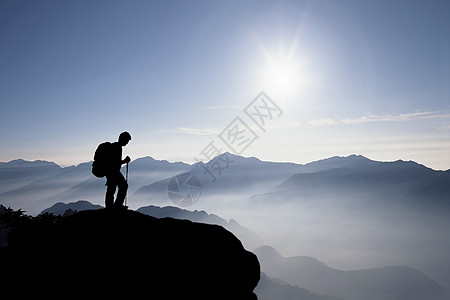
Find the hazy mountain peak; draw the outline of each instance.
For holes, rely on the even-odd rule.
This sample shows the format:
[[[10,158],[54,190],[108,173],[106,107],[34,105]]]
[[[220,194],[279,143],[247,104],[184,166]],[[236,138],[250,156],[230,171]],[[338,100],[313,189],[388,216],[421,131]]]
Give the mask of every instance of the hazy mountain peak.
[[[398,159],[398,160],[390,162],[386,162],[388,163],[399,166],[409,167],[413,167],[425,169],[432,170],[432,169],[414,161],[410,160],[406,161],[401,159]]]
[[[209,214],[203,210],[201,211],[196,210],[192,211],[173,206],[168,206],[162,207],[151,205],[148,206],[142,207],[137,210],[138,212],[158,218],[170,217],[180,219],[187,219],[196,222],[200,222],[210,224],[217,224],[223,226],[225,226],[229,223],[225,220],[213,214]]]
[[[225,155],[230,162],[253,162],[258,163],[256,162],[261,162],[261,160],[255,157],[247,157],[238,155],[231,153],[228,151],[218,155],[211,160],[212,161],[216,160],[221,158],[221,156]]]
[[[151,161],[156,161],[156,159],[151,156],[144,156],[146,157],[141,157],[134,160],[135,162],[140,161],[146,160]]]
[[[271,261],[283,259],[287,259],[292,261],[296,264],[302,265],[304,267],[312,267],[310,266],[319,267],[324,267],[329,268],[325,263],[313,257],[307,256],[298,256],[290,257],[286,258],[279,253],[274,247],[268,245],[264,245],[254,250],[254,253],[263,261]]]
[[[344,158],[351,159],[357,159],[367,161],[373,161],[368,158],[362,155],[356,154],[352,154],[346,157],[342,157]]]
[[[330,162],[334,161],[347,162],[365,162],[365,163],[369,162],[373,162],[373,161],[362,155],[352,154],[348,156],[335,156],[328,158],[327,158],[313,162],[311,163],[322,162]]]
[[[102,209],[103,207],[99,205],[95,205],[85,200],[81,200],[76,202],[66,203],[59,202],[48,208],[42,211],[41,214],[47,213],[51,213],[55,215],[63,215],[67,210],[72,209],[73,211],[77,211],[92,210]]]
[[[180,162],[170,162],[166,160],[159,160],[154,158],[150,156],[144,156],[146,157],[137,158],[132,161],[130,165],[135,166],[141,167],[162,166],[174,166],[178,165],[180,166],[189,167],[190,165],[186,163]]]
[[[272,259],[280,259],[284,257],[273,247],[268,245],[264,245],[258,248],[253,251],[257,256],[263,258],[263,260]]]
[[[17,160],[12,160],[1,165],[0,166],[5,167],[13,168],[18,167],[56,167],[60,168],[60,166],[53,162],[42,160],[29,161],[22,159],[15,159]]]
[[[366,165],[377,163],[376,161],[373,161],[361,155],[353,154],[349,156],[335,156],[311,162],[304,165],[303,168],[302,173],[315,172],[326,170],[341,168],[345,168],[359,166],[368,166]]]

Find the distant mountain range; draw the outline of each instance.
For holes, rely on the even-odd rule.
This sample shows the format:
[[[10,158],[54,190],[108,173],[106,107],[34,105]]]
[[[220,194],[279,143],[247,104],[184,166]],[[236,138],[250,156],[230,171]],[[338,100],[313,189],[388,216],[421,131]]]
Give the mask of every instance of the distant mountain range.
[[[277,192],[289,193],[299,195],[332,193],[344,196],[353,195],[359,195],[363,198],[376,198],[391,201],[408,200],[410,205],[412,200],[417,201],[417,204],[437,205],[441,208],[449,208],[450,202],[450,171],[436,171],[411,161],[379,162],[370,160],[364,157],[355,155],[345,158],[333,158],[310,164],[308,168],[318,167],[316,171],[300,172],[276,187]],[[422,203],[425,197],[428,203]],[[323,168],[326,164],[329,168]]]
[[[52,162],[40,161],[29,162],[20,159],[0,164],[0,204],[22,209],[33,215],[37,214],[46,208],[64,199],[69,202],[87,199],[96,204],[103,204],[105,191],[105,179],[99,179],[91,174],[91,162],[63,168]],[[156,160],[150,157],[138,158],[130,163],[130,181],[129,194],[150,182],[173,176],[185,170],[190,165],[182,163],[172,163]]]
[[[185,172],[189,172],[198,178],[203,188],[202,198],[214,197],[218,194],[251,198],[256,201],[264,201],[268,196],[269,200],[274,196],[292,199],[292,195],[304,195],[320,193],[359,194],[371,195],[385,199],[392,198],[410,198],[421,204],[426,197],[427,202],[448,207],[450,203],[450,171],[435,171],[414,162],[397,161],[393,162],[380,162],[370,160],[362,156],[334,157],[302,165],[291,163],[265,162],[253,157],[249,158],[226,153],[226,162],[222,158],[221,166],[222,170],[217,171],[217,166],[200,163],[191,165],[180,162],[172,163],[147,157],[136,159],[130,165],[130,181],[129,196],[136,208],[150,204],[171,205],[167,190],[168,183],[173,176]],[[52,162],[40,161],[29,162],[19,159],[5,163],[0,163],[0,203],[15,208],[21,208],[32,214],[36,214],[63,199],[70,202],[86,199],[95,204],[103,204],[104,189],[104,179],[95,178],[91,173],[91,162],[83,163],[76,166],[62,168]]]
[[[217,201],[217,195],[243,198],[251,196],[256,192],[269,191],[274,187],[286,180],[296,173],[300,172],[303,166],[299,164],[289,163],[265,162],[253,157],[246,157],[238,156],[227,152],[206,163],[201,162],[192,165],[184,171],[195,176],[200,181],[202,188],[202,202],[207,201],[212,197],[215,202]],[[168,177],[144,186],[139,189],[132,195],[134,199],[151,199],[152,203],[160,205],[167,205],[170,201],[167,194],[167,186],[172,177]]]
[[[218,194],[225,196],[252,197],[252,201],[261,201],[274,202],[274,197],[282,202],[306,198],[310,195],[318,196],[338,195],[342,198],[357,197],[368,200],[407,201],[408,205],[413,204],[442,209],[450,209],[450,170],[444,171],[436,171],[412,161],[379,162],[371,160],[359,155],[353,155],[346,157],[334,157],[310,163],[304,165],[289,163],[264,162],[256,158],[247,158],[226,153],[227,159],[230,163],[222,163],[223,169],[227,164],[229,169],[224,169],[219,172],[214,170],[214,166],[201,163],[190,166],[186,171],[200,179],[203,189],[202,198],[214,197]],[[132,196],[137,199],[151,199],[152,203],[163,205],[168,205],[167,188],[171,176],[140,188]]]

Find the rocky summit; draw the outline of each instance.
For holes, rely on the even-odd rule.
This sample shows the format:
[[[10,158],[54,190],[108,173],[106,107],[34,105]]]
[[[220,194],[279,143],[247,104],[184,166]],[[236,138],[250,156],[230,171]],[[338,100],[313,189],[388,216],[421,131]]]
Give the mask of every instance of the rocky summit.
[[[24,294],[37,295],[65,295],[89,297],[119,297],[147,299],[257,299],[253,291],[260,279],[260,265],[255,255],[245,250],[239,240],[231,233],[220,226],[167,218],[159,219],[132,211],[114,211],[102,210],[80,212],[52,223],[32,223],[19,226],[9,235],[8,247],[1,249],[3,286]]]

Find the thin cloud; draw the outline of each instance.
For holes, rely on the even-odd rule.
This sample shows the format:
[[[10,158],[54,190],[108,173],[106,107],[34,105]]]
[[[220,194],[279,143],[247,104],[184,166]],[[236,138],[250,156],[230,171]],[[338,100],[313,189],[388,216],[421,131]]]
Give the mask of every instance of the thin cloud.
[[[237,109],[242,108],[241,106],[237,105],[223,105],[221,106],[204,106],[198,107],[199,109],[204,110],[215,110],[232,109]]]
[[[344,124],[356,124],[372,122],[376,122],[399,121],[408,121],[426,116],[430,116],[431,115],[436,114],[436,112],[417,112],[413,113],[406,113],[393,115],[393,114],[378,115],[370,114],[354,119],[341,119],[340,121]]]
[[[427,112],[415,112],[411,113],[391,114],[378,115],[369,113],[369,114],[356,118],[335,119],[329,118],[316,119],[308,121],[307,124],[311,126],[328,126],[341,124],[348,125],[367,123],[378,122],[402,122],[415,120],[422,119],[450,119],[450,114],[445,111],[429,111]]]
[[[220,133],[220,131],[216,129],[210,128],[201,128],[201,129],[185,127],[176,127],[178,128],[173,131],[180,133],[196,135],[216,135]]]
[[[313,126],[325,126],[334,125],[338,123],[336,120],[329,118],[325,118],[321,119],[317,119],[308,121],[307,124]]]

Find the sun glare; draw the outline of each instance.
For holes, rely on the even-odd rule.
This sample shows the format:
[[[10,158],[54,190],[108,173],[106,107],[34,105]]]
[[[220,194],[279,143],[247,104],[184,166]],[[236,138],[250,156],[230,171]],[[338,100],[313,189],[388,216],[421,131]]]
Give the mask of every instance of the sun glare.
[[[278,89],[283,90],[288,90],[292,89],[295,85],[297,76],[295,68],[291,65],[284,61],[280,61],[282,62],[277,62],[270,66],[267,71],[267,82],[271,85]]]
[[[301,25],[297,33],[293,36],[292,41],[287,43],[281,39],[274,39],[274,42],[268,44],[264,43],[260,40],[257,41],[261,55],[258,60],[259,67],[254,70],[259,70],[258,76],[261,89],[283,101],[288,102],[297,100],[302,91],[302,87],[313,84],[312,72],[309,60],[299,48],[300,42]]]
[[[274,57],[267,54],[266,57],[266,63],[262,70],[262,82],[265,90],[274,94],[281,96],[292,96],[297,91],[301,84],[301,69],[298,62],[294,60],[291,56],[286,55],[286,56],[281,55],[278,57]]]

